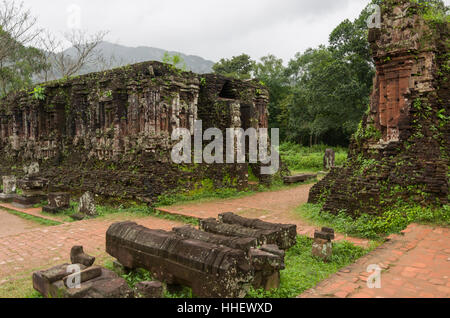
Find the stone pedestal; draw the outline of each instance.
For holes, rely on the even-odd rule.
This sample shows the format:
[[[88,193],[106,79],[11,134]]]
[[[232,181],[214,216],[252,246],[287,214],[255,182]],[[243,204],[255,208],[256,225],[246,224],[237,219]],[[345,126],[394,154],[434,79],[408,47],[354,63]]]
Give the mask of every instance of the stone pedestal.
[[[326,262],[331,261],[332,253],[332,241],[335,237],[333,229],[323,227],[321,231],[316,231],[314,236],[314,240],[312,250],[312,255],[321,259]]]
[[[53,193],[49,193],[48,196],[48,206],[43,207],[43,211],[49,213],[55,214],[67,209],[70,208],[70,194],[65,192],[57,192]]]
[[[152,281],[150,282],[141,282],[137,284],[136,283],[135,289],[136,287],[136,294],[141,298],[163,298],[164,296],[164,288],[162,283],[158,281]]]
[[[30,208],[39,203],[47,199],[47,197],[44,190],[48,183],[46,179],[35,177],[28,177],[23,179],[18,180],[17,185],[23,192],[21,195],[17,195],[13,200],[13,205],[19,208],[23,208],[25,209]]]
[[[0,202],[12,202],[15,196],[16,188],[16,177],[14,176],[3,176],[2,180],[3,182],[3,191],[0,195]]]
[[[94,196],[91,192],[86,192],[80,199],[77,213],[79,214],[91,217],[91,216],[95,216],[97,215],[95,201]]]

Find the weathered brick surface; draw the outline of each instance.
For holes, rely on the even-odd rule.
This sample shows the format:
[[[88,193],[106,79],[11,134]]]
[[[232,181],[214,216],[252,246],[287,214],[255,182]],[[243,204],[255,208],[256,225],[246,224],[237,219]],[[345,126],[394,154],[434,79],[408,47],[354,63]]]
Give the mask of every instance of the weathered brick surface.
[[[448,61],[448,50],[449,24],[436,25],[426,21],[420,13],[420,9],[410,1],[402,0],[389,0],[388,5],[382,7],[382,30],[371,29],[369,36],[377,71],[369,112],[364,116],[361,129],[354,137],[350,146],[349,159],[343,168],[334,168],[328,176],[313,187],[310,194],[309,203],[325,202],[324,209],[333,213],[343,210],[355,215],[362,213],[377,214],[390,207],[401,198],[420,204],[442,205],[448,203],[449,185],[448,171],[450,154],[450,94],[449,69],[445,65]]]
[[[321,298],[325,297],[340,298],[373,298],[377,297],[388,298],[450,298],[450,249],[450,229],[412,224],[400,235],[391,235],[390,240],[353,264],[343,269],[320,283],[315,287],[305,292],[299,297],[306,298]],[[366,281],[374,272],[367,272],[369,265],[377,265],[381,270],[381,288],[369,288]]]
[[[25,91],[10,94],[0,102],[0,175],[23,176],[22,166],[33,161],[40,162],[40,175],[50,181],[50,191],[69,191],[79,194],[87,190],[100,195],[149,201],[168,190],[191,189],[203,179],[210,178],[217,187],[225,185],[243,187],[247,185],[248,165],[181,166],[173,164],[170,157],[173,143],[169,139],[175,128],[186,128],[193,132],[194,120],[203,120],[203,128],[216,127],[222,130],[231,127],[255,128],[268,126],[267,102],[268,96],[267,90],[255,81],[246,82],[213,75],[199,75],[175,70],[169,66],[156,62],[146,62],[105,72],[89,74],[70,79],[42,84],[44,95],[37,99],[32,93]]]

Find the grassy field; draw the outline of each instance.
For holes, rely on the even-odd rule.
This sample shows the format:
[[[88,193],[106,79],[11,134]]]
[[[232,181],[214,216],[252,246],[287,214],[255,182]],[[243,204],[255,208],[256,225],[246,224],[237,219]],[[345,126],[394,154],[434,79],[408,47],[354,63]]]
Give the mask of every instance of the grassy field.
[[[288,166],[290,170],[297,172],[316,172],[324,170],[323,163],[323,159],[326,149],[330,148],[334,150],[336,154],[335,166],[340,166],[344,164],[347,158],[347,149],[340,147],[332,147],[324,145],[318,145],[311,147],[305,147],[292,143],[282,143],[279,150],[281,159]]]

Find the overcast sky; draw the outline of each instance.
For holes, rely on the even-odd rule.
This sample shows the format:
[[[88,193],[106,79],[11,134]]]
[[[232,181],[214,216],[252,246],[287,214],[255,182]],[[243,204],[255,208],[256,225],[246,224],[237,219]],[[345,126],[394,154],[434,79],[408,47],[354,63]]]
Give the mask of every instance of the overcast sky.
[[[327,43],[329,34],[344,18],[355,19],[370,0],[149,0],[24,0],[25,5],[30,8],[42,27],[59,34],[68,31],[69,25],[82,27],[90,32],[105,30],[110,31],[107,41],[130,46],[149,46],[196,55],[215,61],[244,53],[248,54],[257,59],[270,53],[282,58],[286,61],[293,57],[296,52]],[[448,5],[450,0],[445,0]]]

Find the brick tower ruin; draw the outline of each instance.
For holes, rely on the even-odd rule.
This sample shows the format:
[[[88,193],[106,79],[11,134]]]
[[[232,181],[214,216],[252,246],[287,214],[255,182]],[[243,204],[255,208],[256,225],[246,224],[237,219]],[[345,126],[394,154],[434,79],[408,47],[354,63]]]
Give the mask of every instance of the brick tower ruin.
[[[352,139],[348,160],[343,168],[334,168],[327,177],[311,189],[309,203],[324,203],[323,210],[333,213],[338,213],[344,210],[356,217],[362,213],[379,214],[396,203],[402,203],[440,206],[448,203],[449,199],[450,117],[450,98],[449,79],[450,75],[449,46],[449,24],[445,21],[437,21],[425,13],[427,8],[412,1],[404,0],[387,0],[382,2],[382,18],[381,29],[369,29],[369,39],[376,68],[376,74],[370,106],[358,131]]]
[[[174,129],[185,128],[194,133],[194,120],[202,120],[204,130],[210,127],[218,128],[224,132],[226,128],[268,128],[268,117],[267,106],[269,97],[266,88],[255,81],[241,81],[213,74],[200,75],[189,72],[183,72],[170,65],[157,62],[146,62],[103,72],[90,74],[41,84],[38,89],[26,90],[10,94],[0,101],[0,175],[23,177],[23,166],[32,162],[39,162],[41,168],[39,176],[48,180],[53,191],[65,190],[78,194],[89,191],[102,196],[151,202],[157,197],[168,192],[185,192],[207,186],[213,188],[228,187],[247,188],[249,168],[247,164],[179,165],[173,163],[170,156],[173,144],[170,137]]]

